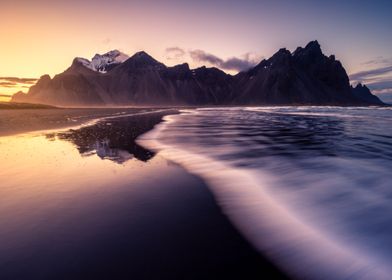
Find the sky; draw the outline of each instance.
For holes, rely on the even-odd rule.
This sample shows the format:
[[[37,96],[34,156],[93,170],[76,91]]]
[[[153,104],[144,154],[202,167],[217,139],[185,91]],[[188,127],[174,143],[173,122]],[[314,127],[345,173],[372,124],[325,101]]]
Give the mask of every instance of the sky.
[[[0,0],[0,100],[8,100],[10,95],[20,90],[27,92],[28,88],[43,74],[55,75],[64,71],[71,64],[74,57],[84,57],[90,59],[97,53],[101,54],[116,48],[129,55],[142,50],[169,66],[188,61],[191,67],[214,66],[233,74],[254,65],[264,58],[268,58],[280,48],[285,47],[293,51],[298,46],[305,46],[309,41],[317,39],[326,55],[335,54],[337,59],[341,60],[353,83],[364,82],[377,94],[384,98],[392,97],[392,18],[390,14],[392,10],[392,1],[344,0],[319,1],[315,0],[277,0],[271,1],[257,0],[207,0],[190,1],[182,0],[127,0],[84,0],[51,1],[47,0]]]

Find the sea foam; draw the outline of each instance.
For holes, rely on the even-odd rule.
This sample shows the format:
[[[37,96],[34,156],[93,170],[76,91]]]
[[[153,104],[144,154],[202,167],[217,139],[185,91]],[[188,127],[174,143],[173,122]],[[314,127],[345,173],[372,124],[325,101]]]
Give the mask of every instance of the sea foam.
[[[209,113],[209,120],[213,114],[223,115],[219,112],[227,112],[227,109],[204,109],[200,110],[183,110],[181,115],[169,116],[164,117],[164,121],[149,132],[138,139],[139,144],[158,152],[164,157],[181,165],[190,172],[203,178],[207,183],[217,202],[225,214],[250,243],[290,275],[296,278],[304,279],[389,279],[392,272],[385,260],[361,248],[347,242],[345,238],[339,239],[333,230],[329,233],[310,218],[300,214],[305,212],[296,206],[295,199],[287,199],[287,194],[282,194],[280,185],[286,181],[279,178],[269,169],[239,164],[232,158],[226,161],[222,151],[229,150],[231,146],[227,144],[215,146],[218,152],[214,153],[212,148],[203,150],[203,141],[188,138],[190,143],[186,143],[186,138],[180,135],[184,134],[190,138],[189,130],[195,129],[186,125],[190,122],[182,123],[185,117],[194,117]],[[245,110],[268,113],[279,113],[276,108],[232,108],[228,110],[240,113]],[[208,138],[208,128],[212,131],[219,122],[215,121],[213,125],[204,123],[194,123],[195,127],[202,128]],[[299,204],[307,211],[314,211],[307,207],[306,201],[301,200]],[[191,121],[198,122],[203,119],[195,118]],[[231,125],[226,119],[222,125]],[[346,115],[346,112],[340,112],[339,115]],[[194,145],[199,145],[197,149],[193,149]],[[306,176],[305,172],[298,176]],[[284,109],[291,114],[290,109]],[[333,115],[331,111],[326,116]],[[214,137],[216,133],[210,133]]]

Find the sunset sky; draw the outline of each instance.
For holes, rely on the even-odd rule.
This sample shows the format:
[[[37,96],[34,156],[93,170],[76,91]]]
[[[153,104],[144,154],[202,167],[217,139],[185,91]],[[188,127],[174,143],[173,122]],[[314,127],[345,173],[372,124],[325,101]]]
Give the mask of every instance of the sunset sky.
[[[0,0],[0,100],[8,100],[7,96],[19,90],[27,91],[34,80],[44,74],[54,75],[63,71],[70,65],[75,56],[90,58],[96,53],[104,53],[113,49],[118,49],[130,55],[142,49],[168,66],[187,61],[194,68],[202,65],[217,66],[228,72],[233,73],[270,56],[282,46],[294,51],[297,46],[303,46],[309,41],[317,38],[326,54],[335,54],[342,62],[354,82],[363,81],[369,84],[372,89],[383,97],[392,94],[392,16],[392,1],[336,0],[329,1],[301,0],[295,1],[281,0],[267,1],[246,0],[240,1],[206,0],[192,1],[170,0],[150,1],[118,0],[104,1],[94,0],[78,1],[74,0],[60,1],[38,0],[32,1],[12,0]]]

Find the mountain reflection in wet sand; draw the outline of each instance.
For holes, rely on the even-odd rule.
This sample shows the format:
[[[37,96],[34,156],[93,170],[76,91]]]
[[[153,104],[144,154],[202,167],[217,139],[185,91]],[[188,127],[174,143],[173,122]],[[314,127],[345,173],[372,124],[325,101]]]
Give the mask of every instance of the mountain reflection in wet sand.
[[[59,139],[68,141],[74,144],[82,156],[88,156],[94,154],[98,155],[102,159],[109,159],[121,164],[134,157],[139,160],[146,162],[154,156],[154,153],[142,147],[135,142],[136,138],[142,134],[150,130],[161,120],[163,115],[170,113],[174,113],[177,111],[168,111],[136,115],[132,116],[103,120],[94,125],[71,130],[52,135],[52,137],[58,137]]]

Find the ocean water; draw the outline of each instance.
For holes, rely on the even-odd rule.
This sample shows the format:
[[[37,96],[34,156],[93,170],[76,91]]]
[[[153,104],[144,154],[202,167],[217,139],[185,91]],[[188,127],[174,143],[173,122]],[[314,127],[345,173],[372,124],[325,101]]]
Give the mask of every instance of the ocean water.
[[[208,184],[222,210],[242,234],[257,248],[293,277],[301,279],[392,279],[392,108],[291,107],[250,107],[246,108],[207,108],[183,111],[180,115],[166,116],[164,121],[153,130],[139,138],[138,143],[183,166],[189,171],[203,178]]]

